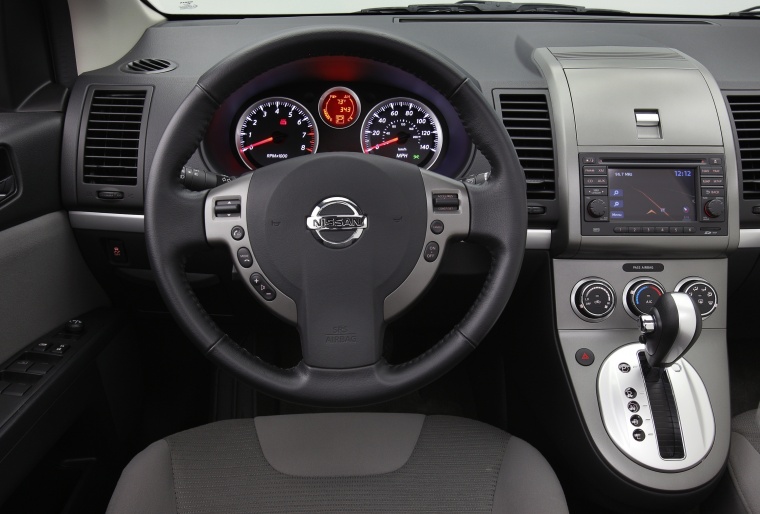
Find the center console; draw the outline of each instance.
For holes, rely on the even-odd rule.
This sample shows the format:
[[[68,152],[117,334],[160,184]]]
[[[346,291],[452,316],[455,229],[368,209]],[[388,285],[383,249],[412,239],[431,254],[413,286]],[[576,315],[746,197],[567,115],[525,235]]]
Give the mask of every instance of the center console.
[[[565,213],[552,237],[553,286],[557,345],[581,425],[595,452],[579,465],[607,470],[641,496],[680,498],[710,487],[723,472],[730,440],[730,410],[726,334],[727,255],[739,245],[737,166],[728,112],[713,76],[699,63],[677,50],[660,48],[581,47],[536,49],[533,56],[548,83],[557,144],[559,200]],[[693,325],[700,328],[687,354],[666,365],[650,365],[641,329],[641,316],[662,309],[666,298],[676,298],[694,312]],[[680,338],[678,316],[671,336]],[[680,330],[689,323],[683,317]]]

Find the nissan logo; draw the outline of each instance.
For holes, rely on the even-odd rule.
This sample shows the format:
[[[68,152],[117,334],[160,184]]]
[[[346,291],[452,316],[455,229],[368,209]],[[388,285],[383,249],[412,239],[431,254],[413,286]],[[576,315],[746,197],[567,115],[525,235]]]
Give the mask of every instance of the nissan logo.
[[[326,246],[333,248],[345,248],[357,241],[368,226],[368,219],[354,202],[346,198],[340,197],[330,197],[320,202],[314,209],[306,221],[307,229],[311,230],[315,238]]]

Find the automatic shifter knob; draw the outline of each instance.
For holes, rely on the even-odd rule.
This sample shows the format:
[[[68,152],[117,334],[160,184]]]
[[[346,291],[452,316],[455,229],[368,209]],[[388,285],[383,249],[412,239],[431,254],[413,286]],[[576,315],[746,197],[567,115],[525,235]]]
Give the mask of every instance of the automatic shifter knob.
[[[699,337],[702,326],[702,320],[698,306],[690,296],[684,293],[664,293],[655,304],[649,314],[644,314],[639,317],[642,335],[639,340],[646,345],[646,357],[650,367],[667,368],[684,355]]]

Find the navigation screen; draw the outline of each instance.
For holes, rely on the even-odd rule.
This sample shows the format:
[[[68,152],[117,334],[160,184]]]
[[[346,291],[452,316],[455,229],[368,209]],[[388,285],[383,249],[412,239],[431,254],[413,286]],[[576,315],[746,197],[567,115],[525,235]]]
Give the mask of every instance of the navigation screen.
[[[629,168],[621,169],[609,168],[608,173],[610,213],[610,221],[641,222],[691,222],[696,220],[695,177],[697,172],[695,168],[673,169],[633,169]]]

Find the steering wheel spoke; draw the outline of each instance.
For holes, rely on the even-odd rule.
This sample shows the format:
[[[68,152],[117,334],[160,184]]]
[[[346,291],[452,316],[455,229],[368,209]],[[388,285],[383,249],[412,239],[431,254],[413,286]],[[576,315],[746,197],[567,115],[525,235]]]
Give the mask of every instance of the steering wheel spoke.
[[[420,170],[423,180],[427,213],[425,243],[414,268],[405,281],[384,300],[384,316],[386,320],[395,318],[414,302],[425,290],[433,280],[441,263],[446,246],[450,243],[464,239],[469,235],[470,221],[470,202],[467,190],[463,183],[425,170]]]
[[[292,323],[297,323],[297,311],[295,301],[274,285],[261,268],[255,256],[254,242],[251,238],[248,223],[248,196],[252,175],[249,173],[229,182],[216,187],[209,191],[205,198],[204,213],[205,234],[209,244],[227,247],[231,253],[234,265],[244,284],[255,297],[282,318]]]

